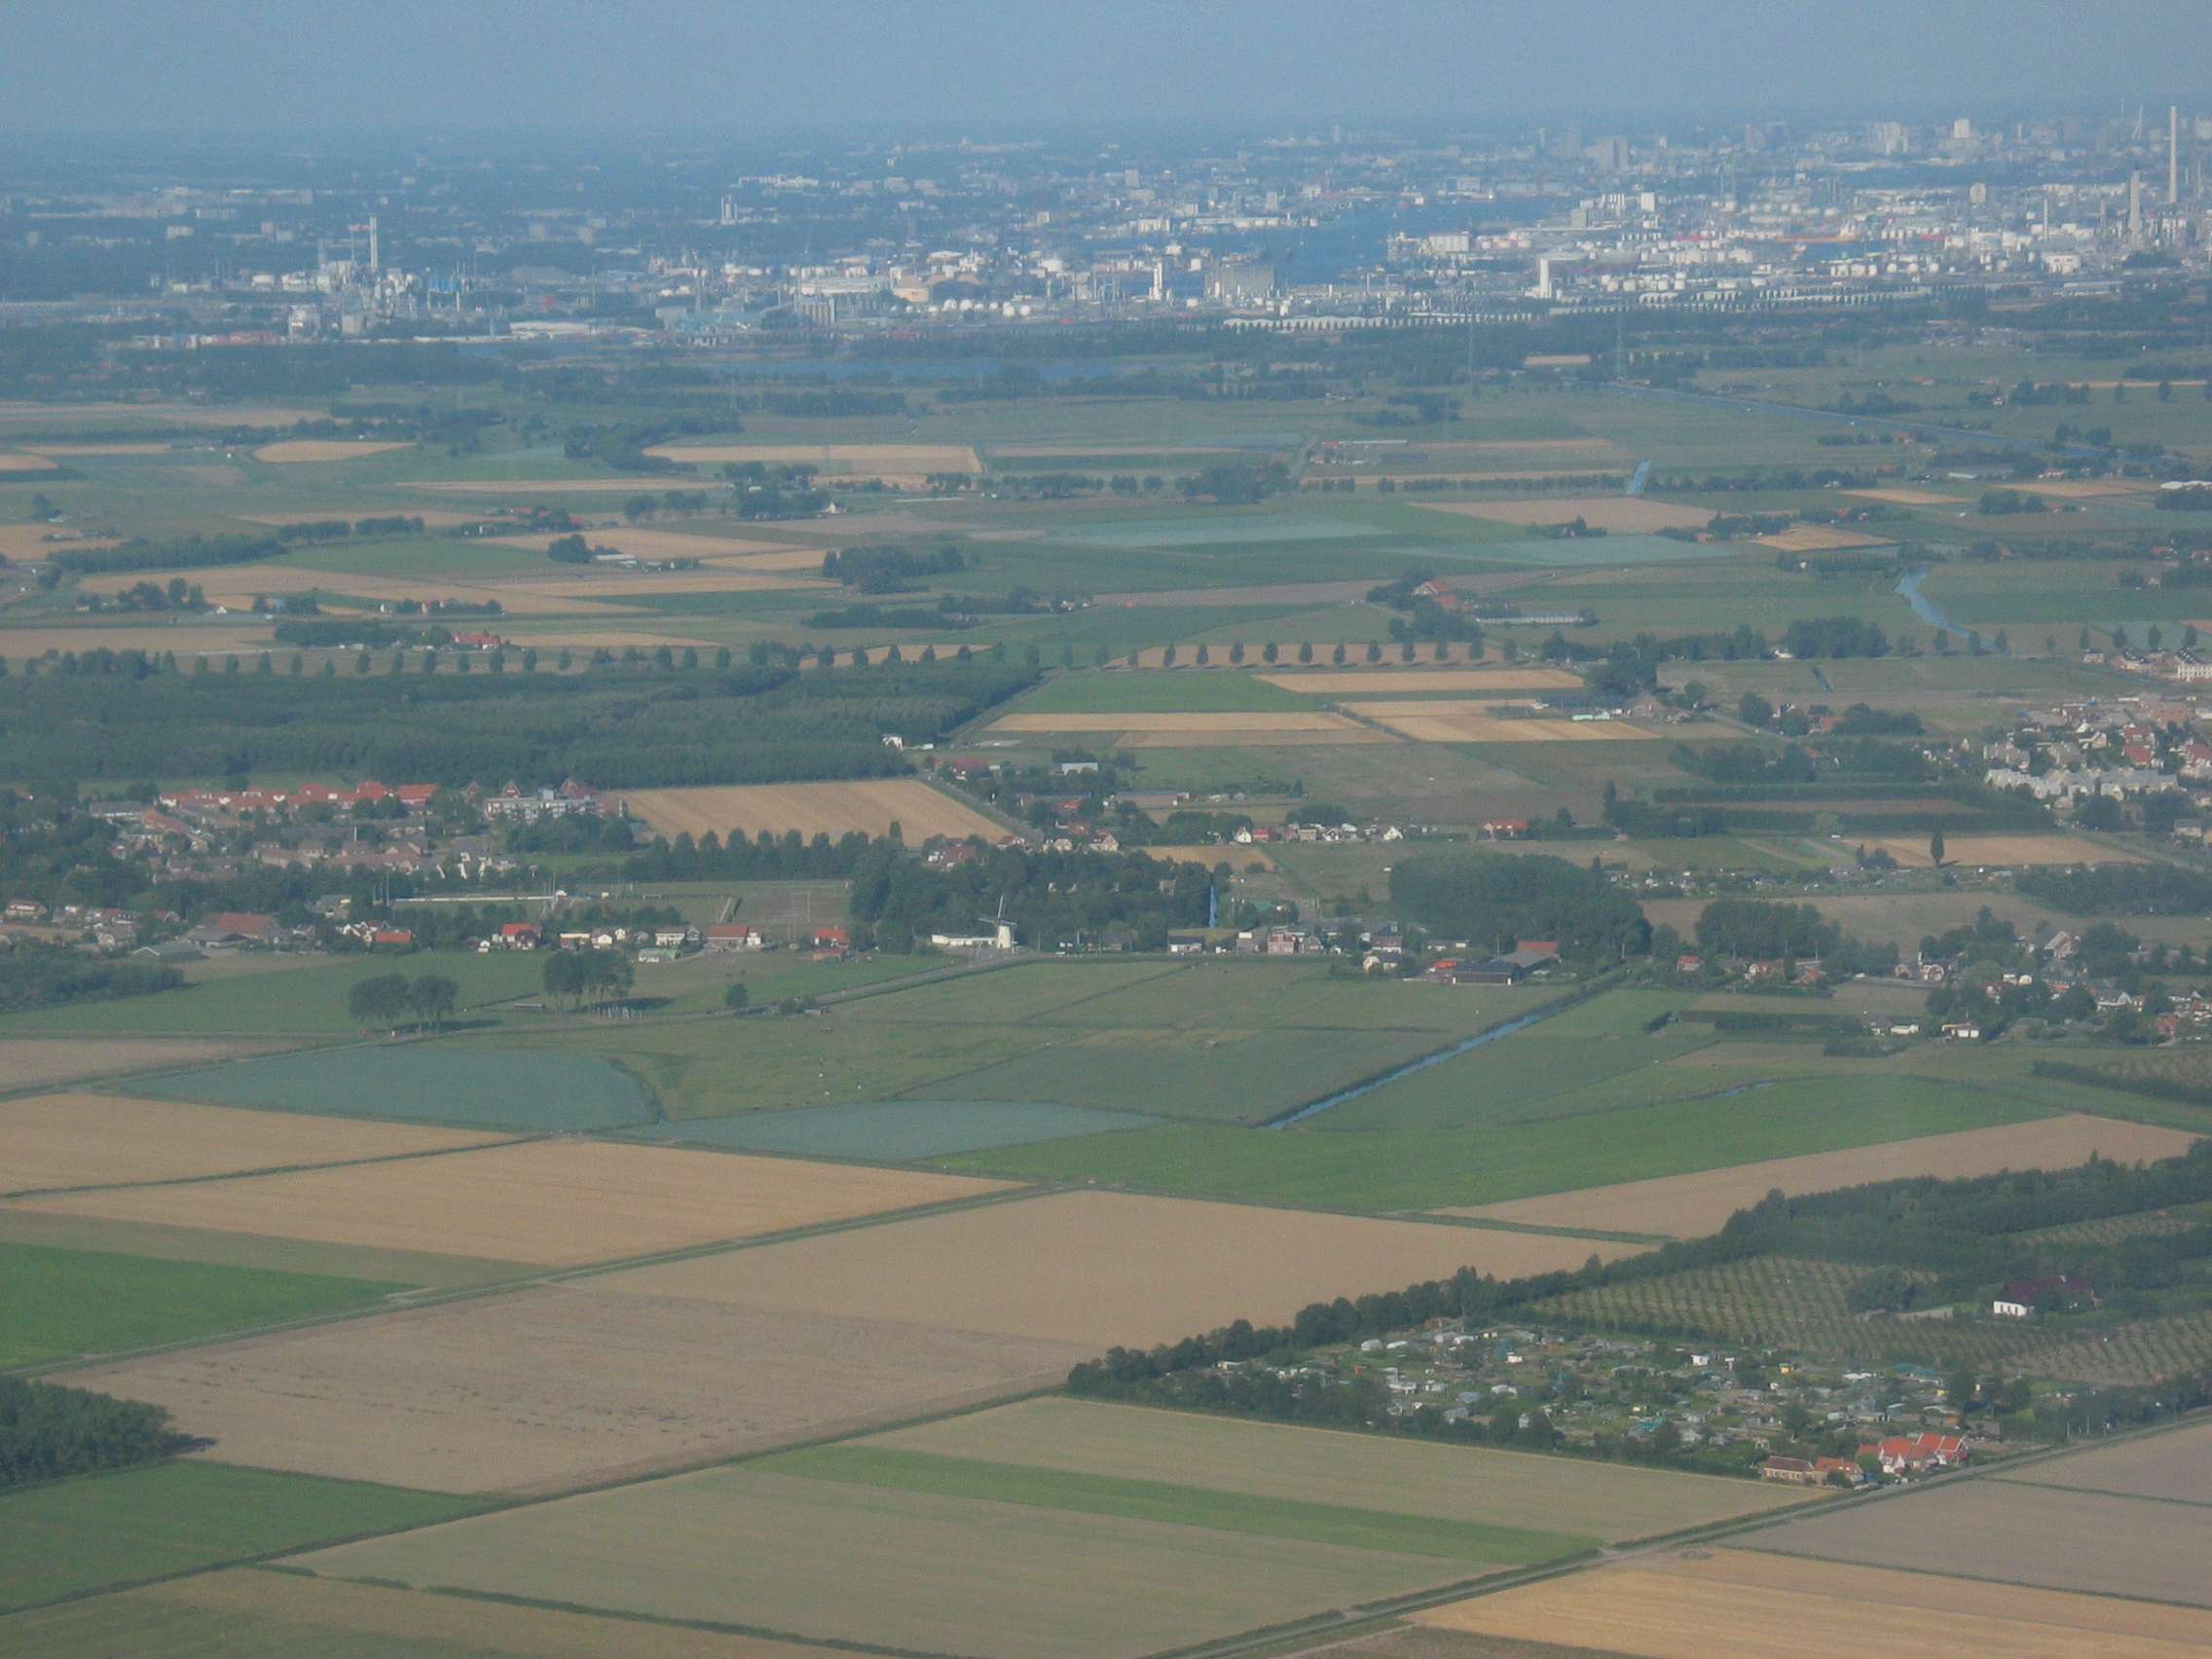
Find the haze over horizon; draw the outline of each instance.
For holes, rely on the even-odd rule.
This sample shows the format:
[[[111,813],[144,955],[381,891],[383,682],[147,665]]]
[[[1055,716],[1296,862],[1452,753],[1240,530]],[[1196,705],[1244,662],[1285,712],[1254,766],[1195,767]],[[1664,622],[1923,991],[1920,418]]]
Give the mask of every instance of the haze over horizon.
[[[1622,7],[1587,0],[1543,5],[1387,0],[1357,10],[1307,0],[1192,6],[1150,0],[1088,9],[1039,0],[913,8],[669,0],[648,15],[618,16],[582,0],[489,0],[464,10],[402,0],[372,10],[166,0],[84,0],[72,6],[0,6],[10,48],[0,78],[0,129],[17,134],[154,131],[695,129],[768,132],[998,129],[1150,120],[1165,125],[1310,126],[1335,120],[1492,120],[1558,114],[1722,119],[1974,113],[2204,96],[2204,59],[2182,51],[2204,13],[2175,0],[2120,0],[2062,27],[2022,27],[2042,8],[1969,0],[1881,0],[1821,11],[1734,0]]]

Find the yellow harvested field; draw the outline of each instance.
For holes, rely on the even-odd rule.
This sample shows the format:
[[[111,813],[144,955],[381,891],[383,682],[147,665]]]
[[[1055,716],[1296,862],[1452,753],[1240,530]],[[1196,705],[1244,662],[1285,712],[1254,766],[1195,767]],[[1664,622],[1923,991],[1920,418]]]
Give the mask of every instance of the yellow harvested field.
[[[173,651],[179,658],[215,653],[256,651],[273,647],[273,625],[207,625],[151,621],[137,625],[120,623],[78,626],[14,627],[0,628],[0,656],[18,659],[51,651],[140,650],[153,654]]]
[[[262,446],[251,453],[254,459],[265,463],[289,464],[349,461],[412,448],[412,442],[380,442],[337,440],[288,440]]]
[[[1371,727],[1352,726],[1316,731],[1280,731],[1259,732],[1245,730],[1199,732],[1146,731],[1123,733],[1116,746],[1126,749],[1292,748],[1398,743],[1399,737]]]
[[[166,454],[172,448],[167,442],[150,441],[146,442],[96,442],[25,445],[28,453],[54,458],[122,456]]]
[[[1218,843],[1181,846],[1152,845],[1137,849],[1153,859],[1179,864],[1196,864],[1208,867],[1228,862],[1240,871],[1256,865],[1269,869],[1275,867],[1272,860],[1264,848]]]
[[[626,526],[583,530],[587,543],[649,560],[680,558],[720,558],[737,555],[785,553],[799,556],[811,567],[819,570],[823,556],[820,549],[792,548],[788,543]],[[551,535],[486,537],[491,545],[543,553],[557,537]]]
[[[2137,494],[2149,488],[2143,482],[2120,479],[2063,479],[2059,480],[2036,480],[2013,484],[2009,487],[2042,496],[2059,498],[2090,498]]]
[[[56,541],[47,539],[54,532],[44,523],[0,525],[0,557],[26,562],[42,560],[57,551],[110,548],[119,544],[114,537],[77,537]]]
[[[918,779],[889,779],[802,784],[681,788],[626,792],[622,804],[654,830],[666,835],[687,832],[696,837],[712,830],[725,838],[738,830],[751,836],[764,830],[780,835],[794,829],[807,838],[822,832],[834,838],[853,831],[880,837],[897,822],[907,844],[916,845],[934,835],[960,839],[975,834],[995,841],[1009,832],[1003,826]]]
[[[307,1116],[90,1093],[57,1093],[0,1101],[0,1193],[177,1180],[477,1147],[500,1138],[497,1135],[387,1123]]]
[[[974,449],[963,444],[826,444],[822,445],[750,444],[662,445],[645,450],[646,455],[682,463],[711,464],[757,462],[767,465],[807,465],[817,467],[825,477],[909,477],[917,480],[930,473],[977,473],[983,470]]]
[[[1551,353],[1547,354],[1531,354],[1525,356],[1523,367],[1532,369],[1581,367],[1589,365],[1593,359],[1589,353]]]
[[[1647,1659],[1709,1659],[1717,1653],[1759,1659],[1915,1659],[1935,1653],[1970,1659],[2175,1659],[2212,1647],[2212,1616],[2194,1609],[1909,1571],[1789,1560],[1725,1549],[1696,1556],[1678,1555],[1601,1567],[1414,1613],[1409,1620],[1419,1629]]]
[[[905,1315],[879,1320],[618,1292],[614,1273],[151,1356],[71,1374],[72,1382],[166,1406],[214,1443],[206,1455],[225,1461],[444,1492],[542,1492],[617,1480],[970,1407],[1062,1383],[1071,1365],[1095,1353],[1088,1344],[936,1329]],[[891,1228],[859,1230],[885,1238]]]
[[[34,473],[57,470],[58,463],[43,455],[26,453],[0,453],[0,474],[17,473]]]
[[[1945,835],[1944,866],[1995,866],[2145,862],[2139,855],[2108,848],[2080,836],[2060,833],[2032,834],[1984,834]],[[1933,867],[1927,835],[1878,836],[1863,837],[1866,846],[1886,850],[1904,867],[1921,868]]]
[[[1840,550],[1893,544],[1894,538],[1822,525],[1798,524],[1779,533],[1752,538],[1759,545],[1786,552],[1806,553]]]
[[[565,1266],[640,1256],[1002,1191],[1005,1183],[917,1172],[682,1151],[656,1147],[563,1140],[530,1142],[390,1162],[18,1200],[17,1207],[39,1212],[306,1240],[367,1249],[402,1249]]]
[[[1966,498],[1910,488],[1876,488],[1845,491],[1841,493],[1868,499],[1902,505],[1919,505],[1937,506],[1966,504]]]
[[[1342,715],[1302,711],[1237,712],[1014,714],[1001,718],[988,728],[995,732],[1151,732],[1183,734],[1205,733],[1332,732],[1355,725]]]
[[[1624,719],[1583,720],[1558,718],[1507,718],[1487,712],[1490,706],[1459,701],[1420,700],[1346,703],[1347,711],[1416,741],[1456,743],[1612,742],[1652,740],[1657,734]]]
[[[277,1649],[253,1644],[259,1637],[288,1635],[291,1650],[302,1653],[367,1648],[396,1652],[465,1652],[486,1659],[604,1659],[617,1651],[626,1659],[826,1659],[822,1648],[723,1632],[424,1593],[393,1587],[242,1568],[189,1577],[0,1621],[0,1647],[9,1645],[11,1628],[22,1632],[26,1652],[92,1653],[95,1646],[74,1640],[74,1626],[83,1619],[96,1632],[103,1615],[119,1606],[138,1607],[183,1628],[217,1630],[259,1653]]]
[[[2158,1159],[2184,1153],[2196,1137],[2183,1131],[2071,1113],[2049,1119],[1744,1164],[1693,1174],[1624,1183],[1442,1213],[1518,1224],[1696,1237],[1715,1233],[1736,1210],[1755,1205],[1772,1190],[1799,1196],[1867,1183],[1922,1176],[1956,1179],[2014,1170],[2071,1168],[2095,1155],[2123,1163]]]
[[[1326,696],[1408,692],[1462,692],[1474,694],[1581,688],[1585,682],[1567,671],[1547,668],[1499,666],[1456,670],[1415,667],[1388,669],[1299,671],[1259,675],[1267,682],[1294,692]]]
[[[1608,1261],[1638,1247],[1566,1237],[1082,1190],[630,1270],[593,1281],[607,1291],[724,1303],[752,1309],[914,1322],[935,1328],[1093,1345],[1150,1345],[1244,1317],[1257,1323],[1287,1318],[1299,1306],[1378,1284],[1403,1284],[1450,1274],[1468,1264],[1502,1278],[1581,1266],[1593,1249]]]
[[[11,1088],[25,1088],[167,1068],[208,1064],[225,1059],[278,1051],[291,1045],[281,1040],[248,1040],[171,1038],[128,1039],[102,1036],[68,1038],[13,1038],[0,1040],[0,1075]]]
[[[1580,517],[1591,528],[1618,534],[1648,534],[1664,529],[1703,529],[1714,517],[1711,509],[1685,506],[1624,496],[1522,498],[1455,503],[1421,503],[1423,509],[1529,527],[1567,524]]]

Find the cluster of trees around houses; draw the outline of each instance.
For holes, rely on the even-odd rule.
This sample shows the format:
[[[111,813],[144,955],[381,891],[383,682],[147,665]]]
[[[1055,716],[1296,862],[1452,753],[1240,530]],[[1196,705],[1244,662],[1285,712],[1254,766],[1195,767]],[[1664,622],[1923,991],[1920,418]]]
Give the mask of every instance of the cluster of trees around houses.
[[[151,1461],[185,1451],[190,1439],[173,1428],[168,1410],[156,1405],[124,1401],[92,1391],[19,1378],[0,1377],[0,1488],[55,1480]]]
[[[984,931],[1001,906],[1023,941],[1048,945],[1064,938],[1124,930],[1132,949],[1164,949],[1170,929],[1205,925],[1214,874],[1196,866],[1159,862],[1141,853],[1043,853],[994,848],[950,870],[935,870],[880,843],[862,856],[853,874],[850,903],[857,945],[867,941],[886,951],[908,951],[936,933],[970,935]]]
[[[1652,935],[1639,905],[1596,871],[1554,858],[1535,855],[1504,857],[1474,852],[1446,852],[1407,858],[1392,867],[1388,882],[1389,896],[1402,912],[1437,936],[1465,939],[1478,950],[1510,952],[1521,939],[1556,941],[1564,955],[1589,960],[1614,959],[1645,952]]]
[[[2041,867],[2022,871],[2016,881],[2021,892],[2073,914],[2205,914],[2212,911],[2212,874],[2164,864],[2148,863],[2072,867]]]
[[[1565,1449],[1539,1412],[1525,1428],[1522,1403],[1496,1418],[1447,1424],[1437,1410],[1391,1416],[1382,1390],[1218,1368],[1257,1360],[1281,1370],[1300,1365],[1312,1350],[1404,1332],[1439,1317],[1476,1326],[1535,1317],[1534,1305],[1567,1292],[1659,1278],[1696,1269],[1770,1256],[1864,1265],[1851,1297],[1863,1310],[1878,1312],[1975,1296],[2012,1279],[2066,1276],[2096,1286],[2107,1321],[2204,1304],[2212,1290],[2203,1270],[2212,1252],[2212,1228],[2124,1238],[2113,1245],[2037,1242],[2026,1235],[2057,1227],[2212,1199],[2212,1140],[2179,1157],[2137,1167],[2097,1160],[2072,1170],[2012,1172],[1959,1180],[1918,1177],[1788,1198],[1779,1193],[1733,1216],[1716,1235],[1604,1264],[1499,1282],[1469,1269],[1399,1291],[1308,1305],[1287,1326],[1255,1326],[1244,1320],[1146,1351],[1120,1347],[1071,1369],[1067,1384],[1074,1394],[1293,1421],[1326,1421],[1388,1432]],[[2128,1420],[2212,1403],[2212,1377],[2183,1377],[2140,1397],[2124,1389],[2111,1394],[2111,1420]],[[1593,1453],[1744,1473],[1763,1453],[1746,1447],[1721,1455],[1684,1453],[1670,1439],[1599,1442]],[[1728,1330],[1659,1321],[1615,1318],[1604,1329],[1652,1337],[1732,1340]],[[1917,1358],[1904,1326],[1869,1326],[1862,1361]],[[1953,1397],[1969,1401],[1980,1391],[1971,1372],[1952,1382]],[[2024,1405],[2024,1388],[2007,1398]]]
[[[884,594],[907,591],[935,576],[956,572],[966,568],[967,558],[957,546],[947,544],[927,552],[892,546],[865,547],[826,552],[821,571],[826,579],[840,581],[860,593]]]
[[[183,975],[175,968],[135,962],[96,960],[61,946],[19,945],[0,956],[0,1012],[55,1007],[72,1002],[109,1000],[143,995],[175,988],[183,983]]]
[[[48,784],[182,774],[224,777],[269,772],[391,777],[458,785],[483,779],[575,776],[608,788],[869,777],[903,773],[908,763],[879,741],[885,730],[932,740],[1033,682],[1035,670],[1009,664],[916,663],[800,672],[787,666],[741,667],[709,674],[640,662],[590,675],[377,676],[344,682],[266,676],[186,676],[147,682],[129,676],[0,678],[0,724],[17,775]]]

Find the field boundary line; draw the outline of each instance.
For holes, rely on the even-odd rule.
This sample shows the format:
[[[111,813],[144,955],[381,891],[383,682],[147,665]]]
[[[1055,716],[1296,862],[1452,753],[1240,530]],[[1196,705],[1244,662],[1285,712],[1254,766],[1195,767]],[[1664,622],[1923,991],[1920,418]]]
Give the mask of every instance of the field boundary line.
[[[441,1158],[467,1153],[492,1151],[556,1137],[548,1133],[518,1133],[473,1146],[431,1148],[325,1161],[268,1166],[197,1175],[88,1184],[76,1186],[0,1191],[0,1202],[18,1199],[155,1188],[179,1187]],[[321,1115],[286,1114],[315,1122]],[[358,1122],[350,1119],[323,1121]]]
[[[2034,1490],[2152,1503],[2167,1504],[2191,1508],[2212,1508],[2212,1499],[2192,1499],[2161,1494],[2124,1492],[2113,1489],[2076,1486],[2009,1477],[1997,1470],[1992,1470],[1989,1477],[2001,1484],[2018,1486]]]

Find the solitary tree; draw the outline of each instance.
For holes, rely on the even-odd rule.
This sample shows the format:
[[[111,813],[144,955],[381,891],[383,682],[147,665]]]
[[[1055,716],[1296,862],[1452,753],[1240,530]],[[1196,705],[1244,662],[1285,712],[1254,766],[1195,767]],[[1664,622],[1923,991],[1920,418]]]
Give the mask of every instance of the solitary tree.
[[[749,987],[741,980],[732,982],[726,987],[722,1000],[724,1008],[734,1014],[741,1014],[748,1011],[750,1000]]]
[[[1938,828],[1931,835],[1929,847],[1932,864],[1938,868],[1943,865],[1946,851],[1944,838],[1941,831]]]

